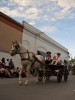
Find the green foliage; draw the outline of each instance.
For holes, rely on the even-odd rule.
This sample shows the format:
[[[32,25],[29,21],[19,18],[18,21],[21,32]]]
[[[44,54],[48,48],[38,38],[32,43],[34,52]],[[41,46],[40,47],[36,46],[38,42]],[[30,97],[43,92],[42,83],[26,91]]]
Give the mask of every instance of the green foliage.
[[[72,62],[75,62],[75,56],[74,58],[72,58],[68,61]]]

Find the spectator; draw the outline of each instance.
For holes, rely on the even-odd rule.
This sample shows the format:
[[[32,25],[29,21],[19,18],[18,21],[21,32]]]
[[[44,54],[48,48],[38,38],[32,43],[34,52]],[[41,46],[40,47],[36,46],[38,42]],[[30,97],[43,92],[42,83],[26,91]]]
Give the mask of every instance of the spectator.
[[[2,68],[2,63],[0,66],[0,77],[3,78],[4,76],[4,68]]]
[[[5,63],[5,67],[8,68],[9,71],[9,59],[7,59]]]
[[[9,68],[12,69],[14,68],[14,64],[12,60],[13,59],[10,59],[9,64]]]
[[[4,69],[5,67],[5,58],[2,58],[1,60],[1,64]]]

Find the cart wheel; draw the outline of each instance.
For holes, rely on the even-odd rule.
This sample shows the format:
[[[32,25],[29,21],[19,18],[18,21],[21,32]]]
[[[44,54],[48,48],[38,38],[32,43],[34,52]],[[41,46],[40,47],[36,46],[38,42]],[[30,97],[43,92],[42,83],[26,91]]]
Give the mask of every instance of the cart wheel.
[[[46,78],[48,81],[50,79],[50,75],[47,75]]]
[[[42,81],[43,77],[38,77],[38,80],[41,81]]]
[[[60,83],[62,79],[62,77],[61,73],[58,72],[57,75],[57,82],[59,82]]]
[[[68,78],[68,70],[66,69],[64,73],[64,81],[66,82]]]

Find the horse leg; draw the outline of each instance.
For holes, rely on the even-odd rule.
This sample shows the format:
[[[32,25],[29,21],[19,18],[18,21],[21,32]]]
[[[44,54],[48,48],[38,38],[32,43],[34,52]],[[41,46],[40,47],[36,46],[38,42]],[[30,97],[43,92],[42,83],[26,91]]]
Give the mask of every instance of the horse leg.
[[[20,68],[19,75],[19,84],[20,86],[22,82],[21,79],[22,68]]]
[[[39,70],[35,69],[35,73],[36,75],[35,79],[35,83],[38,83],[38,71]]]
[[[43,66],[43,83],[45,83],[45,66]]]
[[[26,73],[27,71],[26,75],[26,79],[24,85],[27,85],[28,83],[29,78],[30,74],[30,65],[28,65],[26,69]]]

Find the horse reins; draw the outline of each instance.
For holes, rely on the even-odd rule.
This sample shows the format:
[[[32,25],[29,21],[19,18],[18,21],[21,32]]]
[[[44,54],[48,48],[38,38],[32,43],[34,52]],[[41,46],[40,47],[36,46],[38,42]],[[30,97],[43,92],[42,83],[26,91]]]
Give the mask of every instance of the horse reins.
[[[28,58],[22,58],[21,61],[23,61],[28,60],[32,62],[31,66],[32,67],[35,63],[37,61],[41,63],[42,62],[38,60],[38,59],[33,52],[29,52],[27,49],[27,52],[21,52],[23,53],[19,52],[18,48],[15,49],[17,49],[17,53],[15,54],[23,54],[28,53]],[[34,55],[32,57],[34,58],[34,62],[33,63],[32,60],[30,58],[29,53],[32,53]]]
[[[29,53],[32,53],[35,57],[35,54],[31,52],[29,52],[27,49],[27,52],[24,52],[20,53],[20,52],[16,54],[24,54],[28,53],[28,58],[22,58],[21,61],[27,60],[32,61],[30,58],[30,57]],[[32,55],[32,57],[33,57],[33,56]]]

